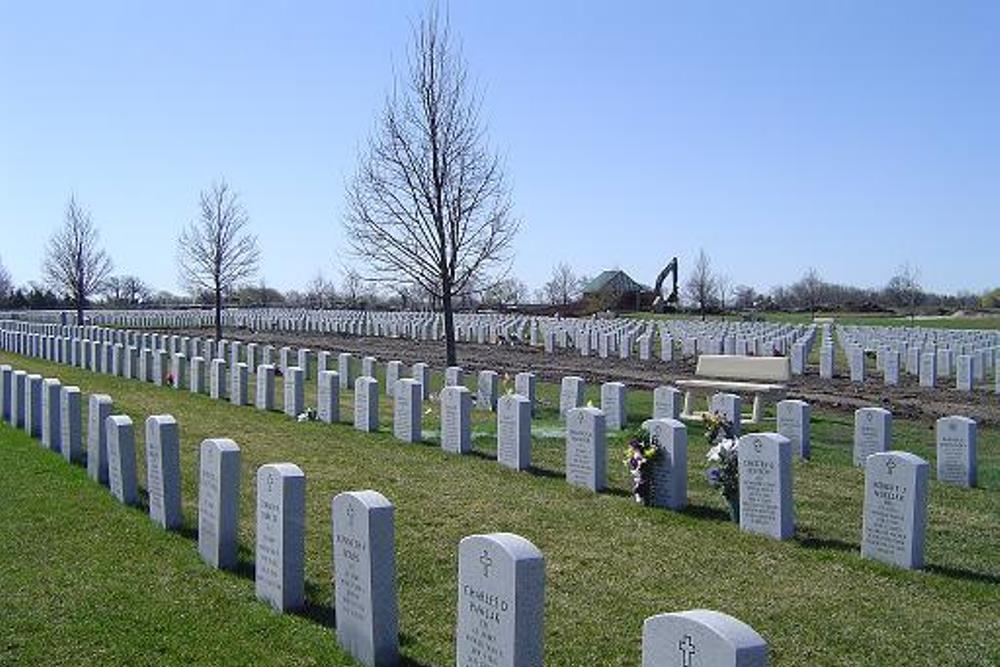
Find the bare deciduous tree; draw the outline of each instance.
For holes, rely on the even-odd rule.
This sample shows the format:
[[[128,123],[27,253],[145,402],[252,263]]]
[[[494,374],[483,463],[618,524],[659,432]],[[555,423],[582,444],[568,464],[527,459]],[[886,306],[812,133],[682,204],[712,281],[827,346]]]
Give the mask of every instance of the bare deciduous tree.
[[[64,295],[75,306],[78,322],[83,322],[83,312],[90,297],[99,291],[112,269],[112,262],[104,250],[98,246],[99,234],[92,221],[90,214],[77,203],[75,197],[71,196],[67,204],[63,226],[50,238],[43,263],[43,274],[48,285],[55,291]]]
[[[543,290],[547,301],[554,305],[566,305],[576,300],[582,287],[581,282],[567,263],[561,262],[554,267],[550,280],[545,283]]]
[[[457,363],[452,301],[472,279],[505,262],[518,224],[511,214],[510,197],[499,156],[489,148],[480,118],[481,98],[469,85],[466,65],[457,46],[452,41],[447,21],[433,8],[415,27],[407,69],[388,97],[385,108],[359,162],[357,173],[347,187],[346,235],[355,254],[369,264],[375,280],[392,283],[410,282],[427,291],[444,310],[447,364]]]
[[[704,250],[700,249],[692,271],[684,287],[685,295],[689,300],[697,306],[703,320],[710,306],[715,302],[718,288],[716,279],[712,271],[709,259]]]
[[[259,261],[259,252],[256,237],[245,231],[250,220],[237,195],[224,180],[212,185],[210,189],[200,193],[198,218],[183,231],[178,241],[178,260],[181,284],[193,294],[209,291],[214,299],[216,339],[222,339],[222,324],[221,313],[223,297],[256,273]]]
[[[13,282],[9,272],[0,259],[0,302],[6,301],[13,292]]]
[[[135,306],[149,299],[151,295],[151,290],[142,280],[135,276],[126,275],[108,277],[103,286],[103,293],[107,303],[116,306]]]
[[[900,267],[897,272],[889,281],[885,290],[892,304],[908,310],[912,322],[915,316],[917,307],[923,298],[923,292],[920,282],[919,270],[908,263]]]
[[[318,272],[314,278],[310,280],[306,287],[304,296],[307,304],[310,308],[319,309],[332,308],[335,304],[337,296],[336,289],[332,281],[328,280],[323,276],[322,272]]]
[[[815,316],[815,312],[822,297],[824,286],[823,282],[815,268],[809,268],[801,279],[790,287],[791,294],[801,307],[808,308],[812,316]]]

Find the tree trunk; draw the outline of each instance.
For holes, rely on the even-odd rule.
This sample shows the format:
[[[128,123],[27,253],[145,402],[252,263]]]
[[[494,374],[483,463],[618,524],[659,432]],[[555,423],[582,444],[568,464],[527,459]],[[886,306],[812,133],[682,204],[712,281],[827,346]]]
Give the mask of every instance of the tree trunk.
[[[77,297],[75,301],[77,321],[77,326],[82,326],[84,323],[83,318],[84,308],[83,297]]]
[[[446,356],[446,366],[452,366],[457,365],[457,359],[452,302],[449,285],[444,291],[442,302],[444,314],[445,324]]]
[[[215,293],[215,332],[216,340],[218,341],[222,340],[222,322],[221,318],[222,298],[221,288],[216,288]]]

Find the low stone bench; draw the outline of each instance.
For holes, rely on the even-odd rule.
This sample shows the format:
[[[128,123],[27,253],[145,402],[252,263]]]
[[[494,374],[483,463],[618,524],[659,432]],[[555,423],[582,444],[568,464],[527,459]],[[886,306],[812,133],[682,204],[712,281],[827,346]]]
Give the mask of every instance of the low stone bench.
[[[785,383],[791,378],[790,363],[788,357],[759,357],[736,355],[700,355],[696,369],[696,376],[715,379],[678,380],[675,385],[685,392],[684,407],[680,418],[690,420],[700,419],[703,413],[696,411],[694,405],[697,396],[705,396],[707,401],[713,393],[722,392],[753,396],[752,412],[749,418],[743,417],[743,421],[753,424],[759,423],[763,416],[764,407],[768,403],[776,403],[785,397],[787,389]],[[748,380],[769,380],[776,383],[754,382]]]

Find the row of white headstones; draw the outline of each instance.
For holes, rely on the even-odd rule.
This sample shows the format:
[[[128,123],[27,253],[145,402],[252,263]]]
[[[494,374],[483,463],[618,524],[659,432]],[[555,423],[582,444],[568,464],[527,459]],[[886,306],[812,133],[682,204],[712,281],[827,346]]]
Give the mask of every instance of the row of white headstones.
[[[751,452],[746,446],[741,459],[742,500],[741,524],[747,530],[785,539],[794,533],[791,486],[791,454],[809,457],[810,408],[804,401],[786,400],[777,405],[777,433],[754,435]],[[580,377],[563,378],[560,400],[560,416],[566,420],[566,475],[568,483],[600,492],[606,485],[606,429],[620,429],[625,424],[625,385],[605,382],[601,389],[601,409],[581,407],[585,384]],[[686,507],[687,443],[686,428],[679,420],[679,392],[670,386],[654,390],[654,416],[644,424],[664,452],[654,466],[651,504],[676,509]],[[479,374],[477,406],[498,411],[498,461],[517,470],[530,467],[530,423],[534,397],[534,374],[522,373],[516,379],[517,393],[497,398],[497,373],[485,370]],[[973,486],[976,480],[976,424],[967,418],[955,416],[940,419],[937,426],[937,474],[941,482]],[[471,394],[464,385],[462,368],[446,369],[446,387],[442,392],[441,447],[462,454],[471,450]],[[426,364],[414,364],[413,377],[395,380],[394,433],[398,439],[412,443],[422,439],[422,402],[428,395],[430,370]],[[855,413],[854,465],[864,465],[871,454],[888,452],[891,442],[891,414],[882,408],[862,408]],[[115,355],[105,355],[111,343],[71,340],[68,345],[22,333],[13,339],[16,346],[58,358],[62,350],[80,354],[75,362],[101,372],[101,359],[121,357],[121,344],[115,344]],[[338,355],[340,372],[320,371],[318,375],[319,419],[330,422],[339,421],[339,388],[351,373],[350,353]],[[355,379],[355,427],[366,432],[378,429],[378,382],[368,374]],[[303,411],[304,378],[308,375],[310,350],[298,350],[297,358],[304,367],[285,367],[285,412],[295,417]],[[906,567],[922,566],[922,526],[919,521],[907,530],[916,537],[894,554],[862,547],[862,553]],[[139,357],[140,378],[162,382],[165,351],[143,349]],[[739,395],[716,394],[710,408],[727,416],[739,434],[741,409]],[[258,408],[273,409],[274,367],[258,366]],[[241,405],[246,403],[247,363],[236,363],[230,400]],[[175,349],[201,348],[201,342],[143,333],[142,338]],[[224,398],[225,360],[212,360],[212,397]],[[181,386],[186,360],[184,353],[173,353],[174,386]],[[200,358],[192,359],[190,389],[200,391]],[[873,543],[886,541],[874,533],[880,524],[867,520],[865,532]],[[226,342],[207,342],[208,352],[226,353]],[[374,374],[376,359],[367,356],[362,362],[363,372]],[[399,377],[400,362],[388,362],[386,372],[389,377]],[[231,344],[232,361],[240,359],[241,344]],[[281,355],[286,364],[293,354],[290,348],[282,348]],[[320,369],[328,363],[329,353],[319,352]],[[925,482],[907,498],[919,500]],[[125,359],[134,359],[138,351],[130,346]],[[127,377],[136,363],[126,363],[123,368]],[[121,364],[110,363],[105,372],[115,372]],[[251,342],[245,349],[251,359],[255,346]],[[755,455],[762,455],[766,463],[754,463]],[[271,355],[266,345],[263,357]]]
[[[956,390],[972,392],[992,368],[996,393],[1000,393],[1000,335],[993,331],[967,331],[893,327],[853,327],[731,322],[620,320],[594,320],[463,314],[456,323],[458,338],[480,343],[519,339],[533,345],[543,345],[546,352],[572,347],[587,357],[596,349],[602,358],[615,354],[628,359],[638,347],[639,360],[650,360],[657,331],[660,338],[660,359],[673,360],[676,346],[680,355],[695,358],[700,354],[788,355],[793,376],[807,373],[806,361],[821,330],[823,341],[820,348],[819,376],[827,379],[835,377],[835,338],[847,361],[849,378],[854,382],[866,381],[866,350],[876,351],[875,370],[881,372],[886,386],[900,385],[903,371],[919,378],[920,386],[927,388],[939,387],[942,379],[954,376]],[[237,309],[225,316],[230,324],[268,330],[345,333],[351,335],[384,336],[437,340],[440,336],[440,318],[426,313],[369,313],[357,311],[276,311],[268,317],[257,311],[244,312]],[[198,326],[207,322],[205,313],[186,311],[101,311],[99,319],[123,325]]]
[[[483,664],[535,667],[542,666],[545,566],[543,554],[527,539],[509,532],[468,536],[459,543],[456,666]],[[339,493],[331,501],[336,632],[340,645],[365,665],[394,665],[399,657],[394,522],[394,507],[380,492],[367,490]],[[0,373],[2,414],[5,421],[41,439],[43,446],[74,464],[86,460],[88,474],[126,506],[139,504],[134,427],[128,415],[114,415],[112,398],[102,394],[91,395],[86,457],[81,444],[80,389],[61,385],[59,379],[30,375],[3,364]],[[256,482],[255,592],[257,597],[283,613],[304,606],[305,473],[294,463],[273,463],[257,468]],[[766,665],[767,643],[750,626],[726,614],[705,609],[655,615],[645,621],[642,636],[642,664],[663,664],[666,660],[689,665],[695,655],[701,663],[730,666]],[[198,506],[198,552],[209,565],[224,570],[237,566],[241,454],[238,444],[227,438],[203,440],[200,447]],[[152,415],[145,422],[146,483],[151,520],[166,530],[178,530],[182,524],[179,425],[171,415]],[[36,412],[35,386],[39,388],[40,409]]]

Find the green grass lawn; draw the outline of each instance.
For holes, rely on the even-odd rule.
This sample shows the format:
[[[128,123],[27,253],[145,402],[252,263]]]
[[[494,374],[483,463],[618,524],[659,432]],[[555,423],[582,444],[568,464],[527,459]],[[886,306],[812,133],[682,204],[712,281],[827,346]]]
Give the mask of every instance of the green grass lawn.
[[[142,421],[150,414],[173,414],[180,424],[185,526],[179,534],[160,531],[139,510],[122,507],[84,473],[7,426],[0,431],[0,664],[354,664],[336,648],[331,607],[330,499],[340,491],[373,488],[395,503],[401,648],[410,665],[452,665],[457,543],[466,534],[513,531],[536,543],[547,558],[546,665],[638,665],[642,620],[655,613],[695,608],[722,610],[750,624],[769,641],[773,665],[994,665],[1000,658],[1000,431],[980,430],[980,489],[960,489],[931,483],[926,570],[911,573],[861,559],[859,553],[863,473],[850,466],[851,415],[820,411],[814,415],[812,460],[795,462],[796,538],[785,543],[743,533],[727,519],[724,502],[704,481],[704,444],[699,426],[689,426],[689,510],[680,513],[638,507],[629,499],[619,437],[609,441],[609,490],[599,495],[568,487],[563,478],[563,443],[557,417],[557,387],[540,383],[533,471],[517,473],[499,466],[493,459],[493,416],[474,412],[474,453],[469,456],[447,455],[436,446],[437,403],[425,403],[425,444],[401,445],[390,436],[391,403],[382,402],[382,434],[360,434],[346,424],[299,423],[277,412],[268,413],[174,390],[0,353],[0,361],[114,397],[116,410],[135,419],[140,486],[145,486]],[[307,608],[300,615],[276,616],[253,593],[254,473],[259,464],[294,461],[307,473]],[[207,437],[232,437],[243,449],[240,571],[220,573],[201,564],[195,549],[198,444]],[[895,445],[933,461],[931,424],[896,420]],[[629,419],[637,423],[651,413],[651,392],[630,392]],[[342,418],[351,416],[352,395],[342,395]],[[315,380],[309,381],[306,404],[315,405]]]

